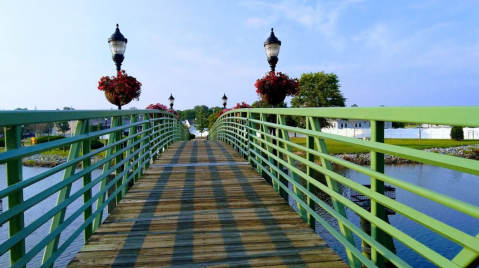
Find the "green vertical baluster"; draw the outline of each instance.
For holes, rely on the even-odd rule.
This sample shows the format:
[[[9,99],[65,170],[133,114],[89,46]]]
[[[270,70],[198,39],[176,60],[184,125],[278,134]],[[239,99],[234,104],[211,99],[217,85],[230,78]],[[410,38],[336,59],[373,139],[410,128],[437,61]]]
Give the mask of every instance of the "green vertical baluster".
[[[104,174],[110,169],[112,158],[111,156],[113,152],[113,148],[111,148],[106,151],[105,155],[105,159],[109,160],[103,165],[103,169],[102,174]],[[100,225],[102,221],[102,219],[103,213],[99,213],[96,217],[94,221],[93,228],[93,232],[97,230]],[[101,207],[105,200],[105,194],[102,194],[98,199],[96,207],[97,210]],[[116,136],[114,132],[110,132],[109,134],[108,145],[112,144],[116,142]],[[110,128],[114,128],[118,126],[119,124],[119,118],[117,117],[112,117],[111,120],[111,124]],[[99,191],[100,191],[105,188],[108,178],[109,175],[103,179],[102,180],[100,184]]]
[[[7,188],[23,180],[22,169],[22,160],[19,159],[6,162],[7,182]],[[6,151],[14,150],[20,148],[21,148],[21,127],[19,126],[5,127],[5,147]],[[24,226],[24,213],[22,212],[10,219],[9,224],[9,236],[11,237],[23,230]],[[19,260],[25,255],[25,240],[22,240],[10,249],[10,264],[12,265]],[[7,199],[8,205],[7,204],[8,211],[23,202],[23,188],[9,195]]]
[[[120,186],[125,183],[129,175],[129,172],[126,172],[123,176],[123,177],[120,183]],[[133,136],[136,132],[136,127],[130,127],[129,130],[129,137]],[[122,192],[121,190],[120,200],[124,197],[128,190],[128,187],[123,187]],[[135,115],[131,115],[130,118],[130,124],[136,123],[138,121],[137,120]],[[126,151],[125,156],[127,159],[131,154],[131,149],[130,149]],[[124,170],[129,169],[129,161],[124,164],[123,169]],[[127,142],[127,146],[130,146],[134,141],[134,140],[130,138]]]
[[[151,157],[151,144],[153,136],[153,130],[149,130],[146,132],[148,136],[146,147],[146,156],[147,158]],[[146,124],[147,127],[145,128],[147,129],[151,128],[152,124],[150,119],[148,119],[148,121]],[[149,166],[150,168],[150,160],[147,160],[145,164],[145,168],[146,170]],[[157,113],[153,113],[151,117],[155,118]]]
[[[82,142],[82,154],[85,155],[91,152],[91,140],[86,140]],[[84,238],[85,244],[93,233],[93,225],[89,224],[84,231]],[[86,208],[83,214],[84,221],[90,217],[92,213],[92,206],[88,206],[90,207]],[[92,196],[92,190],[90,189],[84,193],[83,198],[84,203],[88,202]],[[91,182],[91,173],[87,173],[83,178],[83,187],[84,187]],[[91,158],[88,158],[82,161],[82,169],[88,168],[91,164]],[[85,127],[86,133],[89,133],[90,125],[89,120],[85,120]]]
[[[339,227],[342,234],[352,245],[355,245],[354,239],[350,230],[344,226],[341,222],[338,222]],[[350,251],[346,249],[346,251],[351,267],[359,268],[363,266],[361,263]],[[332,198],[333,208],[338,212],[344,217],[347,218],[347,216],[344,205],[337,201],[336,199]],[[323,139],[314,138],[315,144],[319,152],[326,154],[328,154],[327,148],[325,143]],[[310,121],[309,127],[313,130],[317,132],[321,132],[321,128],[319,122],[317,118],[307,117],[309,118],[305,118]],[[328,187],[338,193],[340,193],[340,190],[336,181],[331,179],[327,176],[325,176]],[[322,166],[327,168],[329,170],[333,171],[332,165],[330,161],[323,158],[320,158]]]
[[[275,161],[273,157],[272,158],[273,152],[273,148],[265,143],[266,150],[267,150],[269,154],[267,156],[268,162],[269,160],[270,171],[273,175],[275,177],[277,176],[277,172],[274,170],[273,166],[275,166]],[[274,180],[271,177],[270,179],[274,189],[279,193],[280,193],[280,187],[278,183]],[[261,126],[263,132],[268,133],[268,127],[264,125]],[[263,114],[260,115],[261,121],[262,121],[266,122],[267,120],[266,116]],[[267,136],[264,136],[264,140],[271,143],[273,142],[271,138]],[[265,173],[265,176],[269,177],[270,176]]]
[[[45,249],[43,258],[42,263],[43,263],[57,250],[60,238],[60,235],[58,235],[49,243]],[[54,231],[64,220],[66,209],[65,207],[64,209],[55,215],[52,219],[50,233]],[[71,144],[69,155],[67,161],[70,161],[78,157],[81,149],[81,143],[82,142]],[[57,201],[57,205],[64,201],[64,200],[70,196],[71,188],[71,184],[61,189],[59,193]],[[86,125],[88,125],[85,121],[79,120],[76,127],[75,136],[80,135],[86,133]],[[63,180],[67,179],[75,173],[75,166],[70,166],[64,170]]]
[[[112,134],[116,136],[116,141],[119,141],[123,139],[122,134],[123,130],[119,130]],[[124,158],[124,153],[122,153],[115,157],[115,164],[117,164],[121,162]],[[115,178],[118,177],[123,170],[123,166],[119,166],[115,171]],[[118,152],[122,149],[124,142],[122,141],[121,143],[115,146],[115,151]],[[115,200],[116,205],[118,205],[121,199],[121,195],[120,193],[116,195]],[[121,186],[122,182],[121,180],[117,180],[116,184],[116,188],[117,190]],[[119,126],[123,126],[123,123],[122,116],[118,116]]]
[[[284,143],[280,141],[282,140],[282,135],[281,131],[277,130],[276,133],[277,141],[277,146],[281,148],[284,148]],[[280,194],[286,202],[289,202],[289,196],[287,192],[281,187],[279,187],[279,192]],[[289,184],[287,179],[279,173],[278,173],[277,177],[283,185],[284,184],[287,188]],[[278,159],[283,159],[284,155],[278,149],[277,154]],[[278,161],[277,164],[278,169],[282,171],[284,167],[285,166]],[[280,120],[279,116],[276,116],[276,121],[279,125],[280,121]]]
[[[137,183],[136,182],[139,178],[141,174],[141,170],[139,170],[133,179],[133,183]],[[140,156],[141,152],[137,152],[139,153],[136,153],[133,159],[133,161],[134,161],[138,160],[139,156]],[[138,144],[132,149],[136,152],[139,149],[141,145],[139,144]],[[139,161],[135,166],[135,170],[141,169],[140,168],[140,162],[142,161]],[[135,126],[133,132],[134,130],[134,134],[138,133],[138,126]],[[135,120],[138,120],[139,115],[137,113],[135,116]],[[138,136],[135,138],[135,142],[141,138]]]
[[[148,151],[147,147],[149,142],[148,139],[146,139],[141,142],[142,151],[141,149],[141,156],[142,160],[139,162],[143,163],[147,157],[148,155]],[[142,139],[146,137],[148,137],[148,133],[146,130],[148,127],[149,114],[144,114],[143,118],[142,131],[141,137]],[[143,171],[140,172],[143,173]]]
[[[371,236],[391,251],[395,253],[396,252],[392,237],[377,227],[373,224],[371,224]],[[375,142],[384,143],[384,121],[377,121],[371,120],[371,142]],[[372,151],[371,152],[371,169],[384,174],[384,154]],[[371,213],[384,221],[389,223],[388,217],[385,212],[385,207],[371,199]],[[384,267],[386,262],[390,262],[384,259],[384,257],[377,252],[375,248],[371,248],[371,259],[375,262],[378,267]],[[371,177],[371,190],[384,195],[384,182]]]
[[[297,204],[298,210],[298,212],[305,222],[308,222],[307,211],[299,204]],[[280,138],[286,141],[289,141],[289,136],[288,131],[281,129],[277,130],[281,132],[280,137]],[[293,190],[296,196],[298,196],[302,201],[303,199],[303,195],[301,191],[295,186],[293,186]],[[285,117],[286,116],[278,115],[278,120],[280,125],[286,126],[286,122]],[[299,178],[297,174],[293,172],[291,172],[291,176],[295,182],[300,182]],[[287,156],[287,158],[288,164],[294,167],[295,165],[295,161],[289,156]],[[291,146],[287,144],[283,144],[283,148],[287,150],[288,152],[292,152],[292,150]]]
[[[306,138],[306,147],[310,149],[314,150],[314,137],[308,136]],[[308,211],[308,223],[313,230],[315,230],[316,224],[315,218]],[[314,195],[316,195],[316,187],[314,187],[308,180],[307,185],[307,190]],[[315,170],[311,168],[308,164],[307,167],[307,175],[310,177],[314,179],[315,177]],[[310,208],[314,211],[315,209],[315,204],[308,195],[307,197],[307,203]],[[310,162],[314,163],[314,155],[308,152],[306,154],[306,159]],[[306,120],[306,129],[311,130],[311,126],[310,125],[311,123],[307,117]]]

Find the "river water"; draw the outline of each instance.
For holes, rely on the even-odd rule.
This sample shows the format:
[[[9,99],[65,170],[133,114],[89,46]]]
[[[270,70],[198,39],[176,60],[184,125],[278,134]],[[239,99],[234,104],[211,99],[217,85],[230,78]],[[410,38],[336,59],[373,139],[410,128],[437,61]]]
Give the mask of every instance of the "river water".
[[[458,199],[474,205],[479,206],[479,177],[449,170],[425,165],[399,165],[385,167],[386,174]],[[426,199],[397,188],[396,193],[396,199],[400,202],[450,225],[473,236],[479,234],[479,220],[430,201]],[[393,215],[388,217],[392,225],[451,260],[462,248],[457,245],[427,229],[407,218],[400,215]],[[435,266],[399,242],[395,241],[397,254],[414,267],[435,267]],[[25,213],[25,225],[36,219],[56,203],[56,195],[43,201]],[[48,179],[29,187],[25,191],[25,199],[62,180],[62,174],[58,173]],[[64,267],[83,245],[83,238],[81,235],[57,261],[55,267]],[[347,259],[344,249],[330,234],[317,224],[317,231],[329,245],[334,250],[345,260]],[[49,221],[27,238],[27,250],[46,235],[50,227]],[[370,178],[354,171],[341,169],[336,171],[349,179],[364,184],[370,184]],[[23,167],[24,178],[29,178],[46,170],[46,168],[39,168]],[[5,166],[0,164],[0,189],[6,188]],[[7,224],[0,228],[0,242],[8,239]],[[323,211],[317,210],[332,226],[338,227],[335,220]],[[9,267],[9,258],[7,253],[0,257],[0,267]],[[33,259],[28,267],[38,267],[41,262],[42,255],[40,254]],[[79,217],[65,232],[69,233],[73,232],[75,227],[81,224],[83,218]],[[348,218],[359,226],[359,217],[348,209]],[[82,200],[78,199],[67,212],[67,216],[82,204]],[[72,188],[72,192],[81,187],[81,181],[77,181]],[[93,177],[99,176],[100,170],[94,172]],[[343,195],[348,196],[349,190],[344,190]],[[6,209],[6,200],[4,199],[2,208]],[[360,248],[360,241],[356,239],[356,243]],[[62,241],[66,238],[62,235]]]
[[[474,205],[479,207],[479,177],[450,170],[426,165],[393,165],[385,166],[385,174],[389,175],[420,186]],[[432,217],[475,237],[479,232],[479,219],[464,214],[399,188],[396,188],[396,200],[427,215]],[[437,234],[417,223],[399,214],[389,216],[389,221],[393,226],[449,259],[451,259],[461,250],[460,246]],[[437,267],[398,241],[394,240],[397,254],[413,267]],[[329,245],[337,253],[346,261],[347,257],[343,246],[317,223],[317,231]],[[342,175],[361,184],[370,184],[370,178],[355,171],[345,169],[335,170]],[[324,211],[317,209],[318,213],[337,229],[337,225],[334,219]],[[360,221],[358,215],[347,208],[348,218],[358,226]],[[342,195],[349,196],[349,190],[345,189]],[[360,240],[356,238],[356,244],[360,250]]]

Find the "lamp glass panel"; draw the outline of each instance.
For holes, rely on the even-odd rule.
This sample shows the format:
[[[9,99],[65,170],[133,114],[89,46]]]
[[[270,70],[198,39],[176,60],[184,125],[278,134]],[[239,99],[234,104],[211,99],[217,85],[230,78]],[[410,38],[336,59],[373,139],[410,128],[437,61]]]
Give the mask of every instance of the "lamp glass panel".
[[[271,44],[267,44],[265,47],[265,49],[267,57],[269,57],[278,56],[279,54],[280,49],[280,45],[278,44],[274,44],[275,43]]]
[[[124,54],[126,49],[126,42],[122,41],[117,41],[113,40],[109,42],[110,46],[110,47],[112,54]]]

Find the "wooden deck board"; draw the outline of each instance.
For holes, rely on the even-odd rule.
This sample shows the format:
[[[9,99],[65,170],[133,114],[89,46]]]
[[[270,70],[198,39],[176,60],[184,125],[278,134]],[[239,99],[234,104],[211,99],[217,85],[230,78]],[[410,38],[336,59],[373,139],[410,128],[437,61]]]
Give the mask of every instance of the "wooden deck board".
[[[177,142],[162,154],[131,189],[120,203],[70,263],[68,267],[270,267],[348,267],[300,217],[245,160],[232,149],[220,142],[200,140],[201,141]]]

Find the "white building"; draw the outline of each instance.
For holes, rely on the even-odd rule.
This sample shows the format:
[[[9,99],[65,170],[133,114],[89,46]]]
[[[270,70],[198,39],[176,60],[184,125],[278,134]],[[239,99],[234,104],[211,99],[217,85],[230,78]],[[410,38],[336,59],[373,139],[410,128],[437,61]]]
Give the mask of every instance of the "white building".
[[[370,121],[362,120],[348,119],[350,120],[340,119],[330,119],[327,121],[329,121],[332,127],[330,128],[335,129],[339,129],[352,128],[350,129],[359,128],[366,128],[364,129],[370,128]],[[392,128],[392,122],[384,122],[384,128],[387,129]]]

